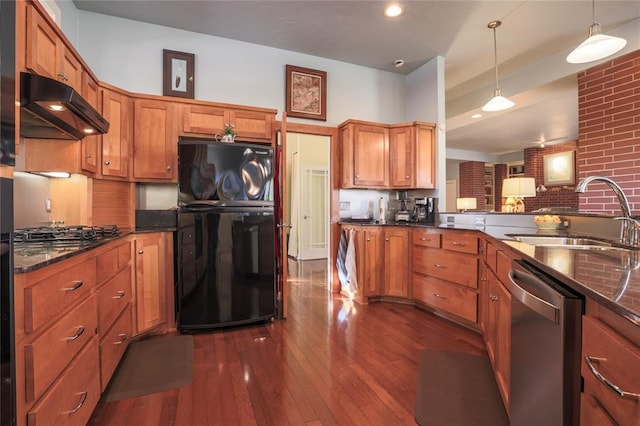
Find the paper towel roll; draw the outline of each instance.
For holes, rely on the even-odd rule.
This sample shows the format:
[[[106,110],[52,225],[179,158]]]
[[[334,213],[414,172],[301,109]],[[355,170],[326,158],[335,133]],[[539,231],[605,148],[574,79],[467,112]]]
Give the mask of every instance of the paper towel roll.
[[[386,222],[386,211],[387,209],[385,199],[382,197],[380,197],[379,202],[379,223],[381,224],[385,224]]]

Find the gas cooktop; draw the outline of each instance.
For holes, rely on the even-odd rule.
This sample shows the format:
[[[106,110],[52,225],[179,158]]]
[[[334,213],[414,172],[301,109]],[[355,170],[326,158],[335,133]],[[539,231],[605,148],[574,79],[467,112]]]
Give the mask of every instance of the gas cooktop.
[[[23,263],[28,264],[36,262],[47,261],[93,247],[99,244],[105,239],[117,236],[119,232],[117,225],[90,226],[78,225],[72,226],[47,226],[18,229],[14,231],[14,253],[16,266]]]
[[[104,238],[118,236],[118,229],[117,225],[88,226],[82,225],[75,225],[73,226],[47,226],[17,229],[14,233],[14,243],[43,243],[66,244],[74,244],[91,241]]]

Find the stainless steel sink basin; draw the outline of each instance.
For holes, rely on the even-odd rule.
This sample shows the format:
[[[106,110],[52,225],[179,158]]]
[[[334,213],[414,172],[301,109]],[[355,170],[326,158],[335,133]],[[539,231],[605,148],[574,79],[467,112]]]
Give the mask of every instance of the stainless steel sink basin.
[[[530,235],[508,235],[517,241],[527,244],[549,247],[558,247],[579,249],[600,247],[603,248],[616,248],[618,247],[613,247],[611,242],[585,237],[550,236]]]

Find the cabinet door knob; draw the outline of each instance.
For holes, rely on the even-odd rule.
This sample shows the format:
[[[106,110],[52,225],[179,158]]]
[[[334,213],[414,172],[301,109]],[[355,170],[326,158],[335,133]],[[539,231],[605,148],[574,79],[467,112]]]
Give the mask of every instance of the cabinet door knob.
[[[171,165],[168,165],[166,168],[167,171],[171,171],[172,167]]]
[[[109,165],[111,164],[110,161],[105,161],[104,164],[108,166]]]
[[[359,174],[356,174],[355,177],[358,178],[359,178]]]
[[[367,242],[370,242],[370,238],[367,238]]]
[[[91,158],[91,154],[86,154],[85,157],[86,158],[88,159]]]
[[[62,80],[64,80],[64,73],[60,72],[58,72],[57,75],[58,78]]]
[[[389,238],[385,238],[385,241],[389,241]]]
[[[411,177],[407,175],[406,174],[405,179],[409,179]]]
[[[143,254],[144,253],[144,249],[143,251],[142,249],[138,251],[138,254]]]

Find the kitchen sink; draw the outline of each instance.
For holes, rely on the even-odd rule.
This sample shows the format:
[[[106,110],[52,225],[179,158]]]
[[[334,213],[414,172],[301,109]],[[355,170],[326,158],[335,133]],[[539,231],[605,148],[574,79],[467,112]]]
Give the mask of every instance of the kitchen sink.
[[[519,242],[538,246],[551,247],[556,247],[580,249],[608,248],[617,249],[620,247],[613,247],[612,242],[586,237],[551,236],[529,235],[506,235]]]

